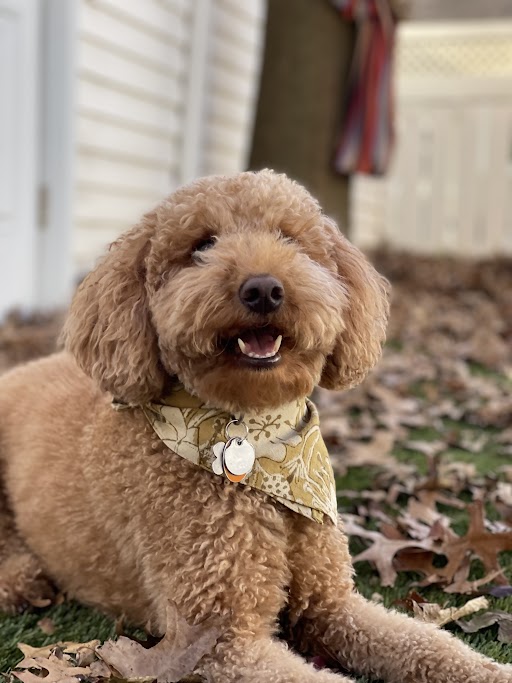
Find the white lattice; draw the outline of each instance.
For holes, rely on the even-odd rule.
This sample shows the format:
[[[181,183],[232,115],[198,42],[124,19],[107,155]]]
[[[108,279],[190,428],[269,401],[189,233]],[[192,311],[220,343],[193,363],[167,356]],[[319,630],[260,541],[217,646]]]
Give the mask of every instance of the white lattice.
[[[399,31],[397,55],[397,68],[402,78],[427,77],[480,76],[500,77],[512,74],[512,21],[497,22],[480,22],[465,24],[403,24]]]

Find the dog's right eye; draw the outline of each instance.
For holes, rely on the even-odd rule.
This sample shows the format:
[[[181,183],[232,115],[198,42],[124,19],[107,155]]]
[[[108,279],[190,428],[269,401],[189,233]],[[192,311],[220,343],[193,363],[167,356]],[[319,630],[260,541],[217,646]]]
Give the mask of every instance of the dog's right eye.
[[[192,251],[192,256],[199,252],[200,253],[205,251],[209,249],[215,245],[216,237],[210,236],[198,242],[194,247]]]

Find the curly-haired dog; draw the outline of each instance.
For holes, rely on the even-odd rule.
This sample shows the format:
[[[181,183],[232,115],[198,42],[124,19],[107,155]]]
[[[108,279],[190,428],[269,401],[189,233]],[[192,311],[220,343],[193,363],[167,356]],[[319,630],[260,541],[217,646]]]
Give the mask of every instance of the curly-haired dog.
[[[325,215],[306,190],[282,175],[265,172],[202,179],[175,192],[118,241],[77,291],[65,329],[67,351],[11,371],[0,382],[0,452],[3,492],[0,501],[0,606],[6,611],[45,592],[45,575],[74,597],[163,633],[167,600],[172,598],[185,618],[196,623],[215,614],[226,630],[213,652],[203,659],[199,668],[209,680],[276,683],[349,681],[335,673],[315,668],[274,638],[279,614],[285,609],[297,635],[296,650],[311,649],[332,654],[346,669],[397,683],[504,683],[512,681],[512,669],[478,655],[449,634],[364,600],[355,590],[346,536],[329,515],[329,498],[317,504],[284,486],[265,492],[265,482],[285,481],[271,473],[260,487],[235,483],[253,463],[249,454],[229,464],[226,453],[217,474],[203,461],[191,463],[180,419],[201,400],[213,409],[201,411],[195,438],[206,415],[213,433],[221,436],[231,415],[275,415],[303,402],[317,384],[336,390],[358,384],[379,358],[388,311],[386,283]],[[165,422],[165,399],[178,377],[193,407],[176,409],[176,424],[167,419],[177,451],[170,450],[157,428]],[[309,413],[289,441],[266,434],[274,449],[268,463],[279,470],[289,446],[293,454],[315,430],[304,432],[315,408],[307,403]],[[329,486],[328,466],[309,467],[300,481],[311,482],[320,472]],[[295,473],[305,465],[294,456]],[[112,399],[126,407],[114,411]]]

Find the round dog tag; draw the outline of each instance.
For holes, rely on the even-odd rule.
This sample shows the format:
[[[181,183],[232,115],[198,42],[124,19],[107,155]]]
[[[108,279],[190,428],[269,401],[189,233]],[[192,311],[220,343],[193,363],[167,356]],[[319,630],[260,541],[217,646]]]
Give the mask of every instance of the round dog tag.
[[[255,451],[252,445],[245,439],[234,437],[228,441],[224,449],[223,458],[224,469],[230,471],[228,472],[237,477],[241,475],[244,476],[251,471],[255,460]],[[225,475],[229,477],[227,471]]]

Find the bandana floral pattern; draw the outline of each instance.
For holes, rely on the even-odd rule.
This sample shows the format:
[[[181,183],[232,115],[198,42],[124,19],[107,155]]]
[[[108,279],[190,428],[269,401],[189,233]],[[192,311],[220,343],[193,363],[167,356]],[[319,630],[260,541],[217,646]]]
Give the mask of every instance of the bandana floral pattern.
[[[326,515],[335,525],[337,521],[337,508],[334,476],[327,449],[320,432],[318,412],[315,405],[307,398],[287,404],[274,411],[261,414],[245,414],[242,419],[248,430],[247,439],[255,449],[256,459],[252,470],[240,483],[265,492],[289,508],[319,523],[323,523]],[[210,407],[178,385],[159,403],[149,403],[141,408],[155,432],[170,450],[193,463],[211,472],[214,458],[212,447],[217,443],[226,442],[225,427],[234,417],[225,412]]]

